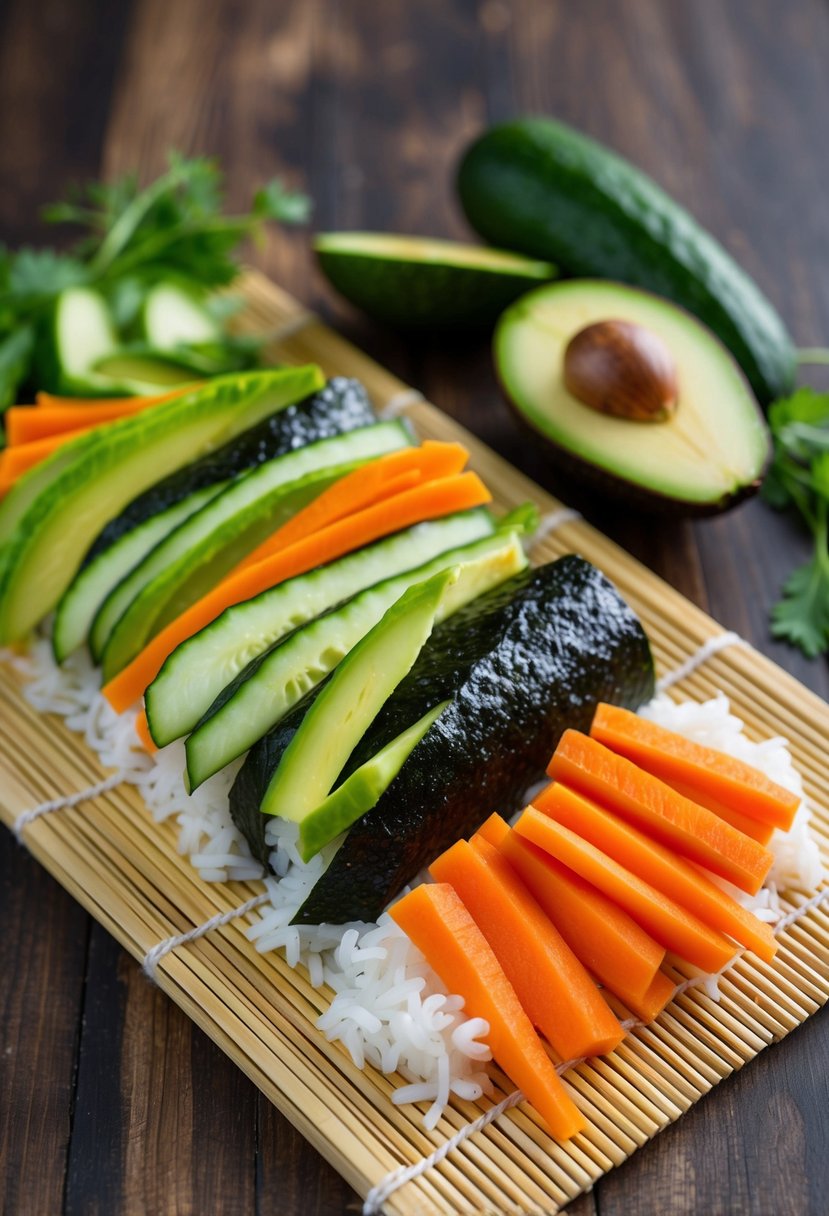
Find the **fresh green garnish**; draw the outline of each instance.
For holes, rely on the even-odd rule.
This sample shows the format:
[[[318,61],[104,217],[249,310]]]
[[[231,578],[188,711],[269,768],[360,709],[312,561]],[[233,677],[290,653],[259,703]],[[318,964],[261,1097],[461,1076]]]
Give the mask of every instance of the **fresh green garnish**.
[[[772,611],[771,628],[773,635],[799,647],[807,657],[815,657],[829,650],[829,396],[804,387],[790,397],[777,402],[770,408],[769,417],[774,443],[774,460],[762,493],[770,504],[779,509],[793,507],[809,528],[814,542],[814,554],[811,560],[795,570],[784,585],[782,597]]]
[[[119,329],[130,339],[129,329],[138,316],[150,286],[168,280],[202,300],[209,291],[228,285],[239,272],[234,253],[245,238],[258,238],[266,221],[301,222],[309,215],[309,200],[303,195],[289,192],[275,179],[255,193],[249,212],[225,216],[222,175],[215,161],[205,158],[188,159],[172,152],[166,173],[142,190],[132,174],[110,183],[93,183],[73,193],[69,200],[46,207],[43,218],[49,223],[72,224],[83,230],[80,239],[68,254],[46,249],[0,250],[0,411],[12,402],[24,382],[40,389],[38,360],[39,334],[60,293],[70,287],[93,286],[105,295]],[[256,349],[223,333],[220,345],[236,363],[254,360]]]

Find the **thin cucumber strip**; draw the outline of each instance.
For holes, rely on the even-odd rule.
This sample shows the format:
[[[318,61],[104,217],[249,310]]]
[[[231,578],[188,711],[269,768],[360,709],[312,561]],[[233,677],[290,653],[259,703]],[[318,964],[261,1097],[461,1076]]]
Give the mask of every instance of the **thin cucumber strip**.
[[[364,638],[349,653],[315,698],[270,781],[260,811],[299,823],[327,797],[354,748],[394,690],[410,671],[432,630],[443,597],[459,576],[458,566],[443,571],[408,589]]]
[[[410,754],[451,701],[445,700],[437,705],[353,773],[301,821],[298,842],[298,851],[305,862],[310,861],[321,849],[350,827],[373,807],[391,784]]]
[[[268,461],[242,475],[166,537],[108,596],[96,615],[90,635],[93,655],[103,655],[107,680],[124,665],[121,657],[129,645],[136,655],[150,635],[157,612],[150,616],[151,603],[162,607],[173,590],[188,580],[186,607],[197,598],[193,572],[208,559],[212,566],[219,554],[226,554],[225,574],[287,519],[286,506],[293,514],[331,483],[365,461],[412,443],[406,426],[394,423],[380,423],[326,439]],[[171,572],[164,582],[164,599],[160,598],[161,583],[154,585],[165,572]],[[296,490],[290,502],[282,496],[287,485]],[[327,469],[332,475],[323,482],[316,475]],[[109,647],[117,628],[120,643]],[[307,486],[296,484],[311,476]],[[154,598],[143,595],[151,587]]]
[[[150,289],[144,301],[141,313],[141,326],[146,343],[160,350],[174,350],[177,346],[221,341],[222,336],[220,328],[204,304],[191,293],[174,282],[161,282]]]
[[[61,292],[55,303],[41,356],[48,368],[47,377],[58,390],[79,396],[79,390],[88,389],[93,393],[102,394],[108,388],[107,380],[94,374],[93,367],[97,360],[111,353],[117,348],[118,340],[111,312],[105,298],[96,290],[86,287],[72,287]]]
[[[192,515],[224,489],[224,482],[197,491],[162,513],[147,518],[144,523],[126,533],[108,549],[80,570],[59,603],[56,613],[52,639],[54,653],[58,662],[62,662],[86,641],[99,607],[114,589],[145,556],[181,523]]]
[[[223,690],[243,672],[254,659],[300,626],[380,581],[416,567],[446,551],[492,535],[496,525],[487,509],[480,508],[418,524],[312,571],[289,579],[245,602],[230,607],[206,627],[179,645],[171,654],[144,695],[148,721],[153,740],[161,747],[193,730]]]
[[[325,380],[318,368],[313,366],[222,377],[202,388],[134,416],[82,434],[22,478],[0,505],[0,542],[6,544],[0,576],[0,643],[19,639],[55,607],[98,533],[128,502],[154,482],[319,388]]]
[[[255,661],[222,693],[186,742],[187,775],[192,790],[252,746],[335,668],[407,589],[448,568],[458,566],[460,576],[444,595],[435,619],[443,619],[465,603],[523,570],[528,563],[517,534],[499,534],[444,553],[419,567],[370,587],[338,608],[300,628]]]

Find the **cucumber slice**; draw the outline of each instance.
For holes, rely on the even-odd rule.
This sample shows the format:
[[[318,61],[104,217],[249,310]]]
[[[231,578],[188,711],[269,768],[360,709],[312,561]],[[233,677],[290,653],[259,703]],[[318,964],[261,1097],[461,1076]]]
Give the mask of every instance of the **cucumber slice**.
[[[144,695],[148,721],[153,740],[161,747],[192,730],[222,691],[260,654],[308,621],[383,579],[420,565],[443,552],[492,535],[495,525],[488,511],[477,509],[419,524],[310,572],[297,576],[223,612],[219,617],[174,650]]]
[[[141,325],[143,336],[148,345],[159,350],[172,350],[177,346],[221,341],[221,329],[202,302],[191,292],[172,282],[162,282],[150,289],[145,299],[141,314]]]
[[[283,523],[335,481],[367,460],[411,444],[408,428],[399,422],[386,422],[321,441],[258,466],[235,481],[166,537],[107,597],[95,618],[90,635],[93,654],[101,657],[106,682],[124,667],[157,631],[191,605]]]
[[[264,814],[277,815],[299,824],[327,797],[354,748],[396,688],[409,672],[432,631],[443,597],[459,577],[459,566],[443,571],[409,589],[386,612],[378,624],[350,651],[327,683],[319,691],[271,778],[260,808]]]
[[[195,492],[161,514],[149,518],[141,525],[124,535],[112,546],[80,570],[59,603],[56,614],[52,638],[54,654],[58,662],[62,662],[86,641],[99,608],[113,590],[145,556],[182,522],[191,516],[221,491],[225,486],[220,483]]]
[[[192,367],[179,363],[172,357],[123,349],[110,352],[96,360],[91,370],[93,375],[103,377],[109,384],[118,384],[136,395],[151,395],[176,386],[198,380],[199,376]]]
[[[119,513],[127,503],[153,483],[323,385],[323,375],[316,366],[229,376],[137,415],[85,433],[64,446],[23,478],[0,504],[0,543],[6,542],[0,577],[0,643],[22,638],[40,619],[53,609],[74,576],[87,550],[106,522]]]
[[[449,699],[437,705],[353,773],[301,821],[298,842],[298,851],[305,862],[309,861],[324,847],[352,825],[375,805],[397,775],[408,757],[443,711],[452,703]]]
[[[102,395],[113,387],[104,377],[96,376],[92,368],[96,361],[118,349],[118,340],[111,312],[104,297],[92,288],[74,287],[65,290],[57,297],[41,349],[41,378],[45,386],[70,395]]]
[[[335,610],[301,628],[254,661],[218,698],[204,719],[186,741],[187,772],[191,790],[246,751],[328,675],[407,589],[450,567],[460,566],[460,578],[445,595],[435,619],[439,620],[481,594],[523,570],[528,563],[517,534],[499,534],[442,554],[417,568],[374,585]]]

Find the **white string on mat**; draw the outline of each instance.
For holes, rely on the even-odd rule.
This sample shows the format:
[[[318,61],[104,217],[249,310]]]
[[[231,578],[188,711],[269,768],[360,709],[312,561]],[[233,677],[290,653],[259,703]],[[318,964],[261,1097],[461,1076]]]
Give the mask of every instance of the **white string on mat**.
[[[750,644],[738,634],[732,631],[726,631],[707,640],[698,648],[696,652],[678,667],[657,681],[657,692],[664,692],[694,673],[699,667],[724,649],[733,646],[740,646],[750,648]]]
[[[580,521],[584,518],[581,513],[573,508],[559,507],[545,514],[540,518],[538,526],[535,531],[528,539],[527,547],[531,550],[547,538],[560,527],[572,522]]]
[[[392,397],[378,412],[378,419],[385,421],[391,421],[402,415],[409,406],[420,403],[424,400],[422,393],[414,389],[405,389]]]
[[[466,1124],[455,1134],[436,1148],[432,1153],[411,1165],[399,1167],[391,1172],[369,1191],[362,1209],[363,1216],[382,1216],[384,1203],[398,1189],[440,1163],[451,1152],[472,1135],[484,1129],[497,1118],[524,1099],[523,1091],[516,1090],[478,1118]],[[772,930],[777,936],[808,912],[829,900],[829,888],[825,888],[787,915]],[[691,977],[678,985],[673,994],[672,1001],[691,988],[702,986],[708,981],[720,978],[743,957],[745,950],[740,950],[716,973]],[[587,1061],[587,1056],[557,1064],[556,1073],[561,1075]],[[647,1027],[650,1023],[631,1018],[619,1023],[626,1034],[635,1029]]]
[[[265,892],[249,899],[239,906],[226,912],[217,914],[185,933],[173,935],[159,942],[148,950],[142,962],[142,970],[150,980],[155,980],[158,964],[165,955],[180,946],[199,939],[216,928],[221,927],[246,914],[270,899],[269,893]]]
[[[23,830],[34,821],[42,816],[58,810],[71,808],[111,790],[123,783],[123,775],[117,773],[79,792],[46,801],[33,808],[20,813],[15,820],[12,826],[12,830],[20,843],[24,843],[23,836]]]

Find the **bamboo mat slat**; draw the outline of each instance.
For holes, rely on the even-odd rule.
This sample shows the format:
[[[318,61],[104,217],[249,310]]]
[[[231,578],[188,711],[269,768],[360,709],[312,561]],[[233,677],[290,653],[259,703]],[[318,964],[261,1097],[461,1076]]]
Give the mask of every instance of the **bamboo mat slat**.
[[[684,991],[652,1026],[635,1029],[609,1058],[582,1063],[566,1077],[571,1094],[588,1117],[589,1129],[565,1146],[551,1140],[526,1104],[514,1108],[454,1150],[443,1162],[393,1193],[384,1210],[403,1216],[491,1213],[552,1214],[684,1112],[714,1085],[796,1027],[829,998],[829,913],[814,908],[782,934],[779,955],[771,965],[745,956],[721,979],[719,1003],[699,987]],[[163,956],[156,971],[157,981],[363,1196],[393,1169],[418,1162],[489,1106],[457,1101],[433,1132],[423,1130],[419,1108],[392,1106],[391,1093],[403,1081],[356,1069],[345,1053],[313,1028],[327,1001],[327,992],[312,988],[303,969],[292,970],[278,954],[259,955],[245,936],[243,917]],[[154,823],[134,788],[122,785],[72,809],[44,816],[26,828],[25,843],[49,872],[139,960],[162,940],[236,908],[262,890],[259,883],[206,884],[177,850],[174,826]],[[546,513],[562,505],[261,276],[248,272],[243,284],[248,304],[241,326],[274,335],[267,356],[278,362],[318,362],[326,372],[361,378],[379,408],[401,409],[422,438],[460,439],[470,448],[472,466],[492,489],[497,507],[510,508],[530,498]],[[724,691],[753,738],[784,734],[804,779],[825,859],[829,856],[829,706],[752,648],[729,645],[671,691],[698,700]],[[0,662],[0,818],[8,825],[32,805],[91,786],[105,776],[95,757],[58,719],[35,713],[22,697],[18,673]],[[539,562],[576,550],[604,570],[638,612],[651,638],[660,676],[675,669],[721,629],[711,619],[588,524],[578,520],[558,526],[533,552]],[[510,1082],[496,1073],[494,1103],[511,1092]],[[804,902],[806,894],[788,892],[786,909]]]

